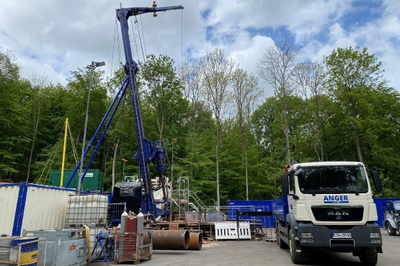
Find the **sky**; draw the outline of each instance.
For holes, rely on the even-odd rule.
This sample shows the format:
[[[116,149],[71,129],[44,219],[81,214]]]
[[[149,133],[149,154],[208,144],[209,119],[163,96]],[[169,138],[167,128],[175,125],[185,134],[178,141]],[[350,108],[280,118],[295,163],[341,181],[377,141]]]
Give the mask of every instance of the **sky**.
[[[390,86],[400,91],[400,1],[395,0],[229,0],[157,0],[158,7],[175,6],[183,5],[184,9],[159,12],[157,18],[151,13],[129,18],[129,22],[132,53],[135,62],[143,61],[143,54],[167,55],[175,60],[177,67],[187,58],[199,58],[219,48],[241,68],[260,79],[259,85],[267,96],[273,94],[272,88],[259,77],[257,65],[267,48],[285,38],[289,38],[302,47],[304,60],[322,62],[324,56],[328,56],[334,49],[358,46],[362,48],[367,47],[370,54],[374,54],[381,63],[385,78]],[[109,77],[124,59],[120,26],[116,18],[116,8],[151,7],[154,1],[134,0],[123,2],[111,0],[71,0],[67,1],[23,0],[16,1],[0,0],[0,49],[11,51],[21,69],[21,77],[29,79],[35,76],[45,77],[48,83],[67,85],[71,72],[87,66],[93,61],[104,61],[106,65],[102,68]]]

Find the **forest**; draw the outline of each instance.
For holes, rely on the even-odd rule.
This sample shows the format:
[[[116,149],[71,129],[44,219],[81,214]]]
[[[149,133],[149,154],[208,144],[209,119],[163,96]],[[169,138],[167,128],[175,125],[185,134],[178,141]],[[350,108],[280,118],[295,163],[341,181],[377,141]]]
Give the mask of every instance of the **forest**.
[[[335,49],[320,62],[304,61],[302,48],[287,40],[283,40],[261,52],[257,76],[247,72],[225,54],[224,49],[218,48],[198,59],[188,59],[178,66],[169,56],[149,54],[144,62],[138,62],[137,82],[142,119],[146,138],[152,141],[163,140],[166,148],[166,177],[172,178],[175,187],[178,177],[188,177],[191,191],[195,191],[202,201],[211,206],[227,205],[227,200],[260,200],[277,198],[281,194],[280,177],[284,167],[294,161],[358,161],[379,172],[385,190],[375,197],[400,197],[400,179],[396,173],[400,169],[399,158],[400,101],[398,89],[390,87],[383,76],[384,70],[374,54],[370,54],[367,48],[353,47]],[[72,71],[66,85],[52,84],[43,76],[21,77],[21,71],[12,52],[0,48],[0,182],[27,182],[48,185],[49,169],[61,169],[65,127],[65,122],[68,117],[69,132],[66,146],[65,169],[74,169],[80,159],[83,141],[85,119],[89,89],[90,95],[86,141],[86,146],[96,131],[125,77],[123,64],[113,72],[112,77],[106,77],[103,68],[91,69],[84,67]],[[90,167],[104,172],[102,190],[111,192],[112,180],[122,181],[125,176],[139,176],[139,166],[133,157],[138,149],[131,97],[129,91],[125,95]],[[267,84],[274,90],[266,97],[267,91],[259,84]],[[85,156],[84,167],[88,161]]]

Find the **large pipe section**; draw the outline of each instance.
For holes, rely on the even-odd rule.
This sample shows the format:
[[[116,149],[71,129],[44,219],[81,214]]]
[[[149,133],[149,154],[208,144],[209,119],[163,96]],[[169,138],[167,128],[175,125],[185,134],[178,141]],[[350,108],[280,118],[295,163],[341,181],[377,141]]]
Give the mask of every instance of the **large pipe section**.
[[[191,250],[201,250],[202,246],[202,233],[196,232],[190,232],[190,241],[188,249]]]
[[[190,241],[190,236],[189,231],[185,230],[154,230],[153,229],[152,234],[153,249],[161,249],[180,250],[184,250],[188,249]]]

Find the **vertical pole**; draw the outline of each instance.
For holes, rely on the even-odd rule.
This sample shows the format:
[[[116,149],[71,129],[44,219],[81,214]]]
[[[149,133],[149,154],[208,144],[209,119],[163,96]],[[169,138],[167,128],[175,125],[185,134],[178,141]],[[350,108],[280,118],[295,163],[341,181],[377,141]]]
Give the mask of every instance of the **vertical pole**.
[[[170,220],[172,220],[173,201],[173,164],[174,150],[173,152],[174,145],[177,141],[177,139],[175,138],[173,139],[172,140],[172,147],[171,152],[172,150],[171,161],[171,185],[170,190],[171,196],[170,194],[171,199],[171,203],[170,205],[171,211],[170,216]],[[179,208],[180,210],[180,207]],[[180,213],[179,214],[180,216]]]
[[[126,181],[125,178],[125,173],[124,168],[125,170],[125,163],[129,160],[123,159],[122,158],[123,164],[123,177],[122,182]]]
[[[172,140],[172,153],[171,158],[172,156],[171,163],[171,197],[172,195],[173,179],[173,157],[174,153],[173,152],[174,143]]]
[[[61,171],[60,182],[59,187],[63,187],[64,168],[65,162],[66,145],[67,135],[68,122],[68,118],[66,118],[65,125],[65,130],[63,146],[62,163]]]
[[[172,199],[173,185],[173,163],[174,151],[173,153],[174,144],[177,143],[177,139],[175,138],[173,139],[172,140],[172,153],[171,158],[172,156],[171,163],[171,197]]]
[[[174,143],[172,139],[172,153],[171,158],[172,156],[171,163],[171,185],[170,189],[171,193],[171,202],[170,206],[171,210],[170,215],[170,220],[172,220],[173,208],[173,149]]]
[[[88,90],[87,102],[86,109],[85,120],[84,129],[84,133],[82,143],[82,153],[81,157],[80,170],[78,179],[78,183],[77,194],[80,194],[81,188],[81,184],[83,176],[83,164],[84,160],[85,144],[87,128],[88,116],[89,107],[90,99],[90,93],[92,80],[93,72],[95,65],[93,61],[92,64],[92,65],[87,67],[91,70],[90,76]]]
[[[239,219],[240,213],[238,209],[236,209],[236,222],[237,230],[238,242],[239,240]]]
[[[216,171],[217,193],[217,211],[220,212],[220,197],[219,180],[219,159],[218,154],[219,156],[218,147],[218,140],[217,138],[216,153]]]

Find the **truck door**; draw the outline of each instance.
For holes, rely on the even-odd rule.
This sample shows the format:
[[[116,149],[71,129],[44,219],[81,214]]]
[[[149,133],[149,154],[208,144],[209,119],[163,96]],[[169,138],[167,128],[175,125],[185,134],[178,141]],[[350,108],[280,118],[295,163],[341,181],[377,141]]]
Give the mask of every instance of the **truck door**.
[[[295,216],[297,213],[297,204],[296,199],[294,199],[293,195],[297,195],[296,194],[295,177],[294,172],[291,172],[288,177],[289,179],[289,190],[290,188],[288,199],[289,208],[289,212],[294,214]]]

